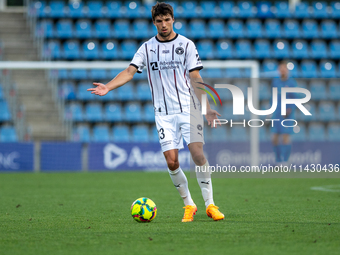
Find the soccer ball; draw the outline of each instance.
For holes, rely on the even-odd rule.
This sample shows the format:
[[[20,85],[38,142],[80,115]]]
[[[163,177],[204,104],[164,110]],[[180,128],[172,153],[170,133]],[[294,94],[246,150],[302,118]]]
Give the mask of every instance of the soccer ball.
[[[134,201],[132,205],[131,206],[131,214],[134,219],[139,222],[150,222],[155,218],[157,213],[157,209],[155,203],[150,199],[145,197],[141,197]]]

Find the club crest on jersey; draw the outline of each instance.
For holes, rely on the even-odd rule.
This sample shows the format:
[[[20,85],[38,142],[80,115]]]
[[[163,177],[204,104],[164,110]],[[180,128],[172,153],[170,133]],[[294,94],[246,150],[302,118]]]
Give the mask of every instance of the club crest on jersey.
[[[181,55],[184,53],[184,49],[181,47],[177,47],[175,50],[176,54]]]
[[[150,64],[153,71],[159,70],[158,65],[158,63],[156,62],[151,62]]]
[[[203,129],[202,125],[198,124],[197,127],[197,129],[201,131]]]

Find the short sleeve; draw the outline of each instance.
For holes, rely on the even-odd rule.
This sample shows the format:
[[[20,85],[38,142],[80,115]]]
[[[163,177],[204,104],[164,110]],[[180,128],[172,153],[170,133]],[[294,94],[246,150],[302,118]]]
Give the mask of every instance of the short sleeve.
[[[138,73],[142,73],[143,70],[146,65],[145,45],[146,44],[143,44],[138,50],[135,54],[130,64],[136,68]]]
[[[190,72],[195,70],[199,70],[203,69],[203,66],[197,50],[194,43],[191,41],[189,41],[186,54],[186,69]]]

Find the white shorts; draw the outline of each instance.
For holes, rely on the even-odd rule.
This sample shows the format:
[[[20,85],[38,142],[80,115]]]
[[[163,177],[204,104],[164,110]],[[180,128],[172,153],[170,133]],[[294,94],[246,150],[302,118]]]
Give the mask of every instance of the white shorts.
[[[161,146],[163,152],[174,149],[178,149],[179,150],[184,148],[183,143],[183,137],[187,144],[187,145],[193,142],[201,142],[204,144],[203,126],[204,126],[202,114],[198,111],[193,113],[185,112],[169,115],[155,115],[156,126],[158,131],[159,139]]]

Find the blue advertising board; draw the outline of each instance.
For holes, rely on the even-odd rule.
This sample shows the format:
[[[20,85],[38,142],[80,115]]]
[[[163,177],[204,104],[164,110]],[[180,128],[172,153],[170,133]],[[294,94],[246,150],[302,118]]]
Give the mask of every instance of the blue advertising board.
[[[0,171],[18,172],[19,171],[34,171],[34,143],[0,143]]]
[[[66,143],[48,142],[46,143],[41,143],[41,150],[40,154],[41,160],[40,165],[41,171],[59,171],[57,170],[65,171],[63,170],[72,171],[80,171],[82,168],[82,143]]]

